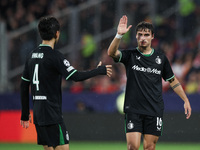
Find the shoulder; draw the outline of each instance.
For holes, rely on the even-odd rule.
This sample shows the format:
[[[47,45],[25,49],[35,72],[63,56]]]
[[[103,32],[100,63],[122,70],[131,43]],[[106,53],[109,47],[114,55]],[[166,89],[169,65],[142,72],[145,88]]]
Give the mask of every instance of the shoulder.
[[[137,53],[138,52],[136,48],[135,49],[131,49],[119,50],[123,53],[130,54]]]
[[[53,49],[52,54],[58,57],[64,57],[64,55],[60,52],[58,50],[54,50]]]
[[[159,55],[165,55],[165,54],[162,50],[158,50],[154,49],[155,53]]]
[[[166,59],[167,58],[165,54],[162,50],[155,50],[154,48],[155,54],[156,55],[164,59]]]
[[[36,53],[38,49],[38,47],[36,48],[31,51],[30,51],[26,57],[26,61],[31,60],[33,53]]]

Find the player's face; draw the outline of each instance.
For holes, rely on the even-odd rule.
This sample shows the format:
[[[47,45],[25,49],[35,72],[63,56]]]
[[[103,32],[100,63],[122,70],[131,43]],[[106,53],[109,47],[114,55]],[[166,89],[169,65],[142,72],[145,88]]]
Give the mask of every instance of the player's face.
[[[152,35],[151,30],[147,29],[145,29],[137,31],[136,37],[138,44],[139,47],[151,47],[151,42],[154,37],[154,35]]]

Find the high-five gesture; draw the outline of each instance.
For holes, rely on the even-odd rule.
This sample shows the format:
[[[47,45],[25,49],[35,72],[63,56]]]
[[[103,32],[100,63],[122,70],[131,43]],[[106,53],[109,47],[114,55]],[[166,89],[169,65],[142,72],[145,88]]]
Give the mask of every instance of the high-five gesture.
[[[127,25],[128,19],[126,15],[122,16],[122,17],[119,22],[118,26],[117,31],[118,34],[122,35],[128,32],[129,30],[132,26],[133,25],[129,25],[127,29]]]

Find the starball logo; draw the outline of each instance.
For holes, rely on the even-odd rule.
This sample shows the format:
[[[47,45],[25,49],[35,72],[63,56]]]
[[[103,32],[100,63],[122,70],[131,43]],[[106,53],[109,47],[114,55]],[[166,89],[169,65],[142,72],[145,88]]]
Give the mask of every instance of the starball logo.
[[[141,67],[137,66],[139,65],[135,65],[131,68],[134,70],[144,72],[156,74],[160,75],[161,73],[161,71],[156,69],[157,68],[150,69],[152,68],[147,67],[149,68]]]

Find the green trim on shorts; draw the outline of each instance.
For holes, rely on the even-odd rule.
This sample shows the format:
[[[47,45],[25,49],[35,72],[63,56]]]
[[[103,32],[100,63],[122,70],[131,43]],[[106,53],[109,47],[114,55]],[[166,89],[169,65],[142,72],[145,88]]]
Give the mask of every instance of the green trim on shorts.
[[[125,114],[125,133],[127,133],[126,128],[126,124],[127,114]]]
[[[59,123],[60,136],[60,145],[64,145],[65,143],[62,130],[60,125]]]
[[[163,131],[163,122],[162,120],[162,126],[161,135],[162,137]]]

